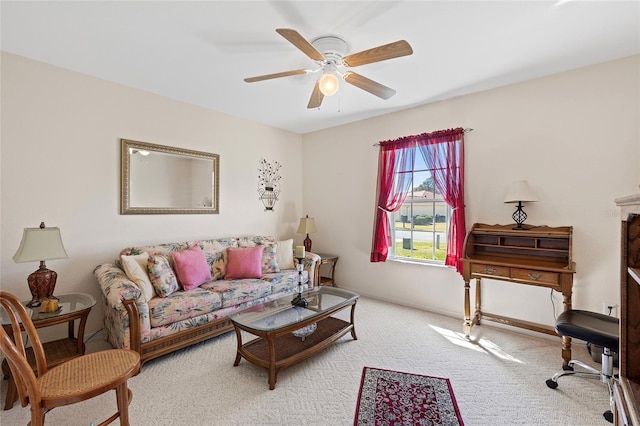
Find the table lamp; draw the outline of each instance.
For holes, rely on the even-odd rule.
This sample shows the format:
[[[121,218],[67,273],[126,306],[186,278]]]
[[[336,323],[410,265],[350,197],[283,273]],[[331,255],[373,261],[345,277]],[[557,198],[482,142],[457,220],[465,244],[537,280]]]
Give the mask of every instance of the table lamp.
[[[522,202],[537,202],[538,198],[531,188],[526,180],[520,180],[512,183],[503,202],[506,203],[518,203],[516,210],[512,216],[517,225],[512,229],[521,230],[525,229],[522,225],[527,218],[527,216],[522,207]]]
[[[317,232],[315,224],[314,219],[306,215],[306,217],[300,219],[299,226],[296,233],[306,234],[306,237],[304,241],[304,246],[306,251],[310,252],[312,245],[312,241],[309,237],[309,234]]]
[[[13,257],[14,263],[22,263],[36,261],[40,261],[40,265],[38,270],[29,275],[27,279],[30,291],[32,295],[32,300],[26,305],[29,307],[35,307],[39,306],[43,298],[54,298],[53,293],[55,288],[57,277],[57,272],[47,269],[45,262],[47,260],[62,259],[68,257],[62,242],[60,231],[58,227],[52,227],[46,228],[43,221],[38,228],[25,228],[19,248]]]

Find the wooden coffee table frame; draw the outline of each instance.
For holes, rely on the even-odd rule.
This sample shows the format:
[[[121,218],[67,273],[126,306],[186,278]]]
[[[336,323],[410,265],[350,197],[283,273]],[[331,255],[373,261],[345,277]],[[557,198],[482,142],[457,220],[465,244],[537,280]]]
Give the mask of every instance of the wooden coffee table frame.
[[[318,316],[313,316],[309,318],[272,331],[259,331],[236,323],[232,320],[237,338],[237,353],[234,366],[238,366],[242,358],[257,366],[267,369],[269,389],[274,390],[277,379],[277,372],[281,369],[295,364],[312,356],[327,347],[333,342],[350,332],[353,339],[357,340],[354,322],[355,309],[357,297],[349,302],[329,310]],[[291,332],[313,323],[317,323],[317,330],[303,339],[293,336]],[[332,316],[332,315],[351,306],[350,322]],[[246,343],[242,343],[242,330],[259,337]]]

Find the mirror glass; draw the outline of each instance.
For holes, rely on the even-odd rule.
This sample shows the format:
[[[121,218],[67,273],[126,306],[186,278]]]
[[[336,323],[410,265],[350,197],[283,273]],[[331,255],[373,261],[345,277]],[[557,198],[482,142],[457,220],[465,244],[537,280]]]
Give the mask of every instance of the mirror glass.
[[[121,214],[219,214],[218,196],[219,174],[219,155],[215,154],[129,140],[121,138]]]

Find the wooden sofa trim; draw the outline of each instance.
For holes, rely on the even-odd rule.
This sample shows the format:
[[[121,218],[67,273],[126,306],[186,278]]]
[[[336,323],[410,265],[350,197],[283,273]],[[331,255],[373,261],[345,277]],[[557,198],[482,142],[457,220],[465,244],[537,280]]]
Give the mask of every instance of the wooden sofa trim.
[[[133,300],[124,300],[123,303],[129,316],[130,338],[130,348],[140,354],[141,365],[148,361],[175,351],[209,339],[234,330],[230,320],[226,317],[216,320],[167,336],[145,343],[141,343],[142,338],[140,329],[139,312],[136,302]]]

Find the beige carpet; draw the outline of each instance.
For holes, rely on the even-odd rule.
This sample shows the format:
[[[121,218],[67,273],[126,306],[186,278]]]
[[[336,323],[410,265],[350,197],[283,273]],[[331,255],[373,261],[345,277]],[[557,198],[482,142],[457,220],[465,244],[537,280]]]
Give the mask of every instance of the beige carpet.
[[[539,425],[560,426],[609,425],[601,415],[608,407],[607,388],[596,380],[573,377],[561,379],[558,390],[548,389],[544,382],[561,367],[560,340],[522,334],[513,329],[498,328],[488,323],[474,329],[474,342],[466,342],[461,333],[461,320],[362,297],[356,308],[356,329],[359,340],[355,341],[348,335],[314,357],[279,372],[276,389],[269,391],[267,381],[267,372],[244,361],[234,368],[236,341],[234,332],[145,364],[141,374],[129,381],[134,396],[130,409],[131,425],[188,425],[318,425],[327,426],[352,425],[363,366],[449,378],[465,425]],[[47,415],[47,425],[84,426],[101,421],[115,411],[115,395],[110,393],[81,404],[56,409]],[[0,412],[0,422],[3,426],[28,424],[29,410],[16,404],[13,409]],[[584,342],[574,342],[574,357],[590,361]],[[88,341],[88,351],[104,349],[107,345],[99,335]],[[6,381],[2,381],[2,402],[6,393]]]

